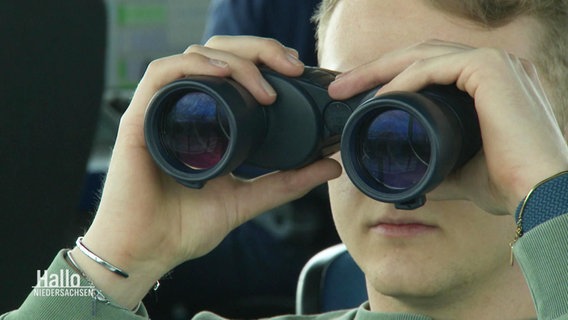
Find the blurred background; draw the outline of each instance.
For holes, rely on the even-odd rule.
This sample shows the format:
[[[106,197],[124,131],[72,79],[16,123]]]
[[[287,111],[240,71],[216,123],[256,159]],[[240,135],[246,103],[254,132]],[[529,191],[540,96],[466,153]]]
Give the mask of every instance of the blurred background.
[[[320,0],[167,0],[9,1],[0,1],[0,85],[0,254],[0,313],[19,307],[35,283],[37,270],[45,270],[59,249],[73,246],[76,237],[86,230],[96,209],[121,115],[127,107],[131,96],[148,63],[157,58],[182,52],[189,44],[202,43],[213,34],[248,34],[276,38],[288,46],[296,48],[307,65],[315,65],[314,30],[310,17]],[[210,310],[228,317],[253,318],[294,312],[294,294],[299,270],[314,253],[339,241],[331,220],[326,185],[317,188],[304,198],[275,209],[237,229],[211,254],[178,267],[164,279],[158,292],[147,297],[145,302],[153,319],[187,319],[200,310]]]

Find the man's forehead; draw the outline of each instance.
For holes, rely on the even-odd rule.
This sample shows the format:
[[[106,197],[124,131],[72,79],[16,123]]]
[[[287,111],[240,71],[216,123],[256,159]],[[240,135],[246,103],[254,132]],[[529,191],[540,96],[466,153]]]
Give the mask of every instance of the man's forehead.
[[[499,47],[525,58],[530,58],[535,37],[536,23],[534,19],[525,17],[517,19],[509,24],[497,29],[484,28],[469,21],[440,11],[422,1],[399,0],[395,1],[355,0],[343,1],[339,2],[328,22],[325,35],[321,39],[320,63],[322,67],[344,71],[378,58],[385,53],[431,39],[438,39],[466,44],[476,47]]]
[[[421,10],[415,10],[420,4],[416,1],[398,0],[401,2],[391,1],[361,0],[352,0],[348,1],[340,1],[329,19],[325,35],[322,40],[322,64],[330,63],[330,60],[334,61],[333,66],[324,66],[330,68],[350,68],[378,58],[383,54],[404,46],[408,46],[420,40],[420,25],[428,21],[431,15]],[[404,25],[404,21],[412,22],[412,25]],[[341,59],[341,66],[335,65]]]

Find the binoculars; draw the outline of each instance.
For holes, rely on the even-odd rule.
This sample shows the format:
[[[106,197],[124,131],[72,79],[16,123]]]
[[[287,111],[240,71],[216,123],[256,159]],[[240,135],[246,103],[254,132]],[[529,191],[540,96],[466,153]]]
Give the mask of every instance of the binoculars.
[[[231,173],[240,176],[298,168],[339,151],[345,171],[354,185],[366,195],[378,201],[392,203],[399,209],[413,209],[422,206],[426,200],[425,194],[441,183],[448,174],[460,167],[478,152],[482,144],[479,125],[473,99],[452,85],[437,85],[428,87],[418,92],[395,92],[375,96],[379,87],[342,101],[330,99],[327,89],[337,74],[333,71],[308,66],[300,77],[287,77],[263,67],[260,72],[277,92],[277,100],[271,106],[260,106],[248,91],[232,79],[207,76],[191,76],[170,83],[157,92],[151,101],[146,114],[144,131],[148,149],[156,164],[165,172],[187,187],[200,188],[210,179]]]

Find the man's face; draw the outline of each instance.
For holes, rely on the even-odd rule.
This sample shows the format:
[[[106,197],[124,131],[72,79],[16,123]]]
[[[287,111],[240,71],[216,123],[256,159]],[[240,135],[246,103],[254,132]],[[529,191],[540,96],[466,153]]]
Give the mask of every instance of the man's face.
[[[512,216],[494,216],[479,209],[468,201],[440,201],[428,200],[425,206],[413,211],[402,211],[394,209],[393,205],[377,202],[365,196],[354,187],[347,176],[343,175],[329,183],[331,202],[337,228],[342,239],[367,276],[371,296],[390,297],[420,300],[424,298],[443,301],[460,296],[464,291],[481,290],[524,280],[518,268],[510,266],[510,243],[514,235],[515,224]],[[530,58],[531,31],[535,28],[534,21],[525,18],[519,19],[501,28],[489,30],[439,11],[419,1],[411,0],[382,1],[370,0],[342,0],[334,11],[325,35],[321,40],[320,66],[334,70],[345,71],[378,58],[385,53],[431,39],[438,39],[461,43],[476,47],[500,47],[521,57]]]

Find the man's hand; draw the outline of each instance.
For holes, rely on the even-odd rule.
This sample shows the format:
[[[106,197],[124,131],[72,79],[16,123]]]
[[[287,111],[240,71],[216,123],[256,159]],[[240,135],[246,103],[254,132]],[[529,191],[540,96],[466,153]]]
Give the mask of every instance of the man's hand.
[[[129,273],[131,277],[124,279],[119,277],[91,261],[74,248],[73,255],[94,284],[118,303],[131,308],[137,304],[156,280],[175,266],[187,260],[204,255],[216,247],[230,231],[256,215],[286,202],[300,197],[316,186],[340,175],[341,169],[337,162],[329,159],[319,161],[301,169],[275,173],[245,182],[228,175],[211,180],[201,189],[197,190],[184,187],[159,170],[148,153],[144,139],[143,128],[146,109],[153,95],[163,86],[177,79],[190,75],[206,75],[232,78],[244,86],[261,104],[268,105],[276,99],[276,94],[259,72],[256,64],[264,64],[276,71],[289,76],[299,76],[303,71],[303,64],[297,60],[297,52],[273,40],[251,37],[214,37],[204,46],[191,46],[182,54],[160,59],[151,63],[137,89],[130,106],[121,120],[119,131],[99,209],[92,225],[84,237],[83,243],[95,253]]]
[[[483,150],[462,168],[446,179],[444,183],[427,195],[430,200],[463,199],[471,200],[482,209],[495,214],[512,214],[519,202],[535,184],[557,173],[568,169],[568,148],[554,115],[553,110],[540,84],[535,67],[529,62],[497,49],[474,48],[454,43],[433,40],[387,54],[376,60],[347,72],[330,85],[329,90],[331,97],[343,99],[385,83],[377,95],[392,91],[416,91],[430,84],[456,84],[459,89],[466,92],[475,99],[475,104],[479,119],[483,141]]]

